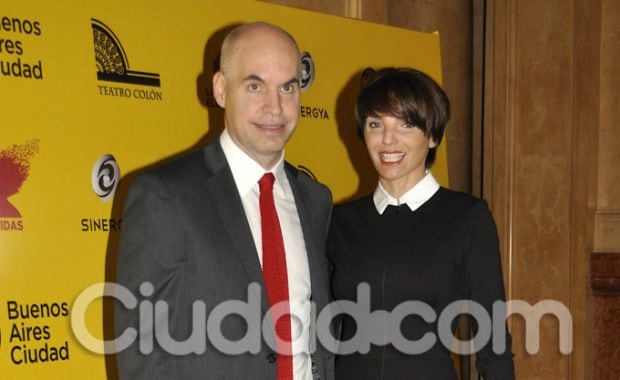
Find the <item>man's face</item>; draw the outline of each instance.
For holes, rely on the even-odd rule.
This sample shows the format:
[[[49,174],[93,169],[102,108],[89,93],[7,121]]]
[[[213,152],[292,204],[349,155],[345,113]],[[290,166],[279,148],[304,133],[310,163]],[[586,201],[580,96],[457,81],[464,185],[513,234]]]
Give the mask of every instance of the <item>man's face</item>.
[[[225,119],[226,127],[232,139],[242,150],[265,168],[269,169],[279,160],[282,150],[296,128],[299,118],[300,96],[299,77],[300,69],[299,54],[292,42],[282,35],[272,31],[258,30],[240,37],[229,66],[214,76],[214,93],[219,105],[225,108]]]

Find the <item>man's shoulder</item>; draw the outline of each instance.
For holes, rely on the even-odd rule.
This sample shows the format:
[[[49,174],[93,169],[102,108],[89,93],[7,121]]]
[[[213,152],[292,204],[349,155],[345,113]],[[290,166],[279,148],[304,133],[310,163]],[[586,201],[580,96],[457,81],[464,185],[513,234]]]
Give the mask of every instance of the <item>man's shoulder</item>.
[[[175,176],[188,170],[194,170],[204,165],[204,149],[199,149],[181,154],[165,160],[152,166],[145,170],[146,173],[151,173],[159,176],[166,177]]]
[[[212,142],[208,146],[182,152],[159,161],[144,168],[138,172],[137,178],[144,177],[157,177],[165,180],[184,179],[195,176],[201,173],[213,172],[224,166],[226,161],[220,153],[221,149],[217,143]]]
[[[131,183],[130,188],[144,188],[145,190],[166,189],[171,190],[175,188],[191,186],[198,178],[203,179],[206,172],[206,167],[204,164],[204,153],[203,148],[178,155],[148,166],[138,171],[129,179]]]
[[[301,170],[295,167],[291,164],[285,161],[285,167],[288,172],[297,180],[300,185],[306,188],[309,192],[321,194],[327,196],[331,199],[331,192],[327,186],[317,180],[315,176],[312,173],[305,170]]]

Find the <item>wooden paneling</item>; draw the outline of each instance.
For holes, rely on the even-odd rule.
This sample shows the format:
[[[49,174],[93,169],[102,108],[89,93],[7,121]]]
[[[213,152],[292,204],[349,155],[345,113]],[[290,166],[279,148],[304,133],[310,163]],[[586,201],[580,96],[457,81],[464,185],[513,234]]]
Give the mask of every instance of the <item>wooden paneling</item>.
[[[592,299],[588,282],[590,257],[594,243],[594,217],[596,209],[597,187],[597,171],[592,169],[598,167],[598,142],[600,97],[601,17],[601,1],[584,1],[575,1],[574,21],[575,25],[575,91],[573,113],[573,141],[571,199],[571,264],[569,304],[575,326],[573,338],[575,347],[569,358],[569,379],[591,379],[592,367],[591,353]]]
[[[484,197],[490,200],[498,225],[504,257],[509,298],[523,300],[532,304],[545,299],[557,300],[569,307],[573,317],[574,351],[569,357],[559,353],[557,323],[551,318],[543,318],[541,322],[540,352],[531,356],[525,351],[525,334],[523,320],[510,319],[518,378],[531,379],[589,379],[589,321],[591,317],[588,276],[588,260],[593,247],[599,123],[600,2],[583,0],[565,1],[487,1],[484,131]]]
[[[599,140],[598,193],[595,248],[596,252],[620,252],[620,171],[618,167],[620,160],[620,67],[620,6],[617,0],[602,0],[601,25],[601,65],[600,74],[601,80],[600,129]]]

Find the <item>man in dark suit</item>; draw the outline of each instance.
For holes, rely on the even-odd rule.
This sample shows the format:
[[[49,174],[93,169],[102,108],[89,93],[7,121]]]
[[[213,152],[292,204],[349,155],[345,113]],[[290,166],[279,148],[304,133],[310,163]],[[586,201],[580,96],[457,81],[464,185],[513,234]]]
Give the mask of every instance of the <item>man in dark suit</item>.
[[[328,189],[283,161],[285,145],[298,124],[300,104],[300,56],[296,43],[288,33],[276,26],[260,22],[243,25],[230,32],[222,44],[220,70],[213,77],[214,97],[225,110],[225,129],[219,138],[204,149],[138,175],[132,185],[126,200],[118,259],[117,282],[143,301],[137,307],[115,306],[115,328],[117,338],[133,328],[139,332],[135,342],[116,356],[120,379],[333,379],[333,355],[318,344],[314,348],[311,339],[311,303],[319,313],[329,301],[328,264],[324,254],[324,245],[331,212],[331,195]],[[263,206],[263,176],[271,178],[278,230],[268,237]],[[285,318],[274,322],[267,312],[274,300],[289,300],[290,321]],[[227,316],[206,327],[214,309],[228,311]],[[250,317],[253,297],[257,299],[259,321]],[[265,315],[263,327],[257,342],[255,331]],[[270,257],[273,249],[279,252],[279,260]],[[281,248],[273,248],[277,239]],[[274,270],[274,260],[281,264]]]

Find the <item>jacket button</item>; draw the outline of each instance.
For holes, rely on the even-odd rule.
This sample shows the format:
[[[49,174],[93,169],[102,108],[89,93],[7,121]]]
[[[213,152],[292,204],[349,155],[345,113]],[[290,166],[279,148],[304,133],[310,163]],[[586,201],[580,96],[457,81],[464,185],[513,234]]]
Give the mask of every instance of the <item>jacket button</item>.
[[[266,357],[266,361],[269,363],[275,363],[276,361],[276,355],[273,353],[269,353]]]

